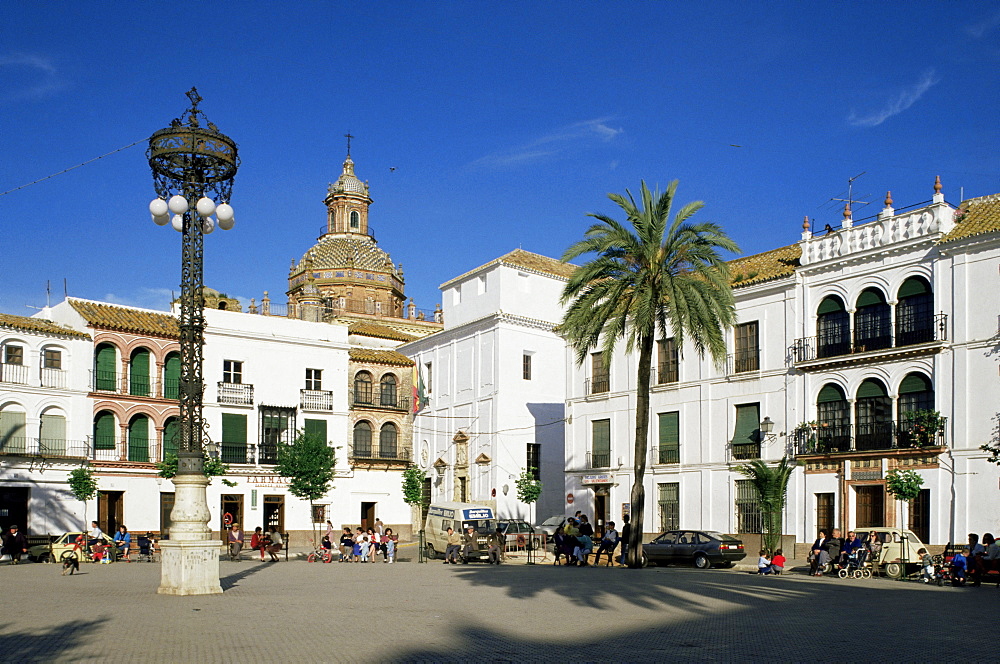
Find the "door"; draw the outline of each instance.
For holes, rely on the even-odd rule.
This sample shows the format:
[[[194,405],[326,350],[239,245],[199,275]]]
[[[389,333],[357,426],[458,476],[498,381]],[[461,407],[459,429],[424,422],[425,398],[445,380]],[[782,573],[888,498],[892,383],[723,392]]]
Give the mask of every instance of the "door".
[[[223,542],[228,542],[228,534],[231,524],[240,524],[243,528],[243,500],[244,496],[241,494],[223,494],[221,498],[220,517],[220,536]],[[228,519],[229,523],[225,523]]]
[[[284,496],[280,495],[264,495],[264,522],[263,526],[266,532],[271,526],[275,527],[279,533],[285,533],[284,522]],[[285,545],[287,548],[288,544],[286,541]]]
[[[162,538],[168,538],[169,530],[172,524],[171,515],[174,506],[175,498],[175,493],[160,493],[160,533]]]
[[[607,494],[597,494],[595,497],[595,507],[593,524],[595,532],[595,539],[603,538],[607,519]]]
[[[856,500],[856,513],[855,528],[860,529],[884,526],[885,507],[884,498],[884,487],[880,485],[862,485],[855,486]]]
[[[643,545],[643,551],[649,560],[655,563],[670,561],[673,555],[673,547],[675,539],[678,533],[674,532],[667,532],[662,534],[649,543]]]
[[[908,528],[919,538],[921,542],[926,543],[930,541],[930,489],[921,489],[917,497],[909,504],[909,513]]]
[[[11,525],[17,525],[27,536],[30,532],[28,525],[28,511],[29,489],[13,487],[0,489],[0,532],[7,533]]]
[[[373,526],[376,518],[375,511],[376,502],[362,502],[361,506],[360,523],[363,530]]]
[[[102,530],[110,536],[114,535],[120,525],[124,523],[123,514],[124,492],[118,491],[98,491],[98,523]]]

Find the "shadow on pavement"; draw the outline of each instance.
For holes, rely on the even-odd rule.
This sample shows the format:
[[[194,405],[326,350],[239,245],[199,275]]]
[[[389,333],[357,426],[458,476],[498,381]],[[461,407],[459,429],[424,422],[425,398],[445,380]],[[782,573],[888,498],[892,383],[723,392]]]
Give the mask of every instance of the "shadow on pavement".
[[[267,567],[267,563],[252,563],[251,566],[242,568],[232,573],[220,577],[220,584],[224,592],[238,585],[238,582],[262,570]]]
[[[49,662],[60,659],[78,648],[86,640],[93,637],[97,629],[107,618],[85,621],[72,621],[52,628],[36,631],[8,632],[9,624],[0,624],[0,660],[11,662]]]

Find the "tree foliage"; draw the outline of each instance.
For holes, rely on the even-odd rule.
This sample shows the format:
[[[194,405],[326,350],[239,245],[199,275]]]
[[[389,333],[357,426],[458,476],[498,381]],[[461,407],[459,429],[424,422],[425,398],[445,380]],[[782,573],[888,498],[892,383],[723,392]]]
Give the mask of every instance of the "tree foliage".
[[[289,492],[296,497],[313,501],[322,497],[328,492],[334,477],[335,460],[335,450],[329,446],[327,442],[314,434],[301,433],[291,444],[279,446],[276,471],[279,475],[289,478]]]
[[[749,479],[756,493],[762,516],[762,531],[764,547],[772,552],[780,547],[780,539],[783,528],[782,514],[787,500],[788,483],[796,464],[785,456],[778,464],[771,466],[758,458],[736,467],[736,471]]]
[[[714,222],[692,223],[691,217],[704,206],[700,201],[685,204],[670,219],[677,187],[676,179],[661,193],[651,192],[643,180],[638,204],[628,189],[625,196],[608,194],[626,216],[624,223],[604,215],[590,214],[597,222],[562,255],[565,262],[589,253],[594,257],[574,271],[562,293],[562,302],[569,305],[559,328],[575,351],[577,363],[582,365],[593,348],[602,350],[605,366],[610,366],[614,348],[624,339],[627,352],[638,352],[635,437],[635,474],[631,494],[632,524],[628,546],[628,566],[640,567],[645,495],[643,483],[648,444],[650,374],[655,339],[673,336],[679,348],[689,338],[700,357],[707,352],[717,364],[724,361],[726,353],[725,333],[735,322],[735,309],[728,266],[720,251],[739,252],[737,244]]]
[[[894,468],[887,473],[885,479],[886,491],[894,496],[897,500],[906,502],[911,501],[918,497],[923,483],[923,479],[917,472],[907,469]]]
[[[178,469],[178,456],[174,453],[168,453],[164,455],[164,460],[155,464],[159,476],[168,479],[175,477]],[[204,457],[203,474],[207,477],[225,476],[229,471],[229,465],[224,463],[217,458],[212,458],[205,454]],[[223,479],[222,481],[229,486],[235,486],[235,483]]]
[[[425,477],[425,472],[417,466],[411,466],[403,471],[402,485],[403,501],[412,506],[420,504],[423,499],[423,484]]]
[[[515,482],[518,500],[527,504],[531,504],[537,501],[541,494],[542,490],[542,485],[541,481],[535,478],[533,472],[538,469],[533,468],[522,469],[522,471]]]
[[[76,468],[69,473],[68,482],[70,489],[76,498],[81,501],[86,501],[91,499],[97,494],[98,484],[90,468]]]

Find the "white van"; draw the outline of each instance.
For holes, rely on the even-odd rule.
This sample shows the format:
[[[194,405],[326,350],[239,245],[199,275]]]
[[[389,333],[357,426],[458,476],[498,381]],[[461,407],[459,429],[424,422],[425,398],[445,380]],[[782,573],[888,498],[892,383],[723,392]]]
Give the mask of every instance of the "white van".
[[[478,549],[471,552],[469,559],[488,558],[487,536],[496,530],[497,525],[494,510],[488,506],[456,502],[443,502],[430,504],[424,527],[424,531],[426,551],[429,558],[443,557],[447,546],[447,528],[451,527],[460,534],[464,534],[469,525],[473,527],[477,535]]]

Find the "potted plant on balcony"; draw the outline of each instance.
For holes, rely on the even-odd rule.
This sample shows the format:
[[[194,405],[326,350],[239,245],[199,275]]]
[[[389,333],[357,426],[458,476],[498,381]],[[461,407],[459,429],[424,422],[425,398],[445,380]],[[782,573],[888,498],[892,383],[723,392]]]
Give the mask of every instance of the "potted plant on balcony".
[[[817,435],[818,423],[815,421],[806,421],[798,424],[794,430],[794,435],[800,450],[812,452],[815,451],[817,444]]]
[[[904,414],[905,429],[910,447],[922,447],[931,445],[939,432],[943,431],[945,420],[938,411],[922,409],[909,412]]]

